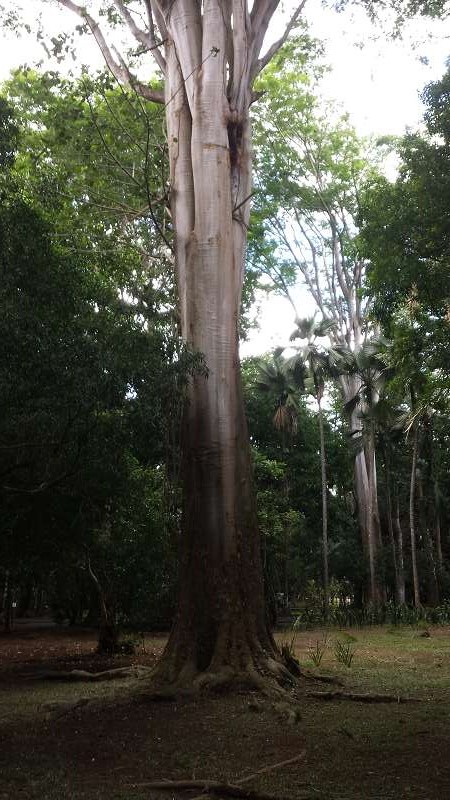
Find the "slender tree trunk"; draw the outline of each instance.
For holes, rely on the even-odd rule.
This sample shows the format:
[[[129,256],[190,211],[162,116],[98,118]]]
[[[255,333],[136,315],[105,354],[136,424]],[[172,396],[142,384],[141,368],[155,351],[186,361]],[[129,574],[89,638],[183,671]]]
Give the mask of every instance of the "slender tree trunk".
[[[403,591],[401,584],[401,578],[399,568],[399,562],[397,546],[395,541],[393,513],[391,488],[392,480],[390,461],[390,457],[388,449],[389,445],[384,448],[385,472],[386,492],[387,512],[389,537],[391,546],[394,574],[395,593],[396,603],[401,606],[404,602],[404,579],[403,582]]]
[[[395,520],[394,521],[397,534],[398,574],[398,594],[397,601],[399,605],[404,605],[406,601],[405,579],[404,560],[403,533],[400,520],[400,512],[398,492],[397,491]]]
[[[418,453],[419,427],[417,422],[415,422],[413,431],[413,450],[411,470],[410,487],[409,511],[410,527],[411,555],[413,582],[414,596],[414,603],[416,608],[421,608],[420,587],[417,563],[416,541],[415,518],[415,500],[416,474]]]
[[[443,554],[442,549],[441,528],[440,515],[437,511],[435,519],[434,533],[438,568],[439,572],[441,572],[443,568]]]
[[[420,511],[419,516],[424,539],[428,566],[428,583],[427,604],[434,606],[438,605],[439,601],[439,587],[433,539],[430,530],[428,517],[425,502],[422,476],[416,482],[418,499]]]
[[[439,583],[434,550],[434,544],[432,535],[429,526],[426,524],[424,536],[425,536],[429,574],[429,589],[428,604],[435,606],[439,605]]]
[[[4,616],[4,629],[5,633],[10,633],[13,628],[13,613],[11,576],[9,570],[7,570],[5,578],[3,602]]]
[[[374,437],[373,424],[371,424],[369,432],[367,453],[368,485],[368,504],[367,515],[368,537],[369,560],[371,595],[372,602],[377,606],[380,602],[380,588],[378,583],[377,568],[377,558],[376,560],[378,540],[376,532],[374,499],[375,495],[375,473],[374,475],[375,458]]]
[[[323,558],[323,574],[324,596],[324,604],[325,616],[328,617],[329,607],[329,571],[328,548],[328,525],[327,492],[326,460],[323,416],[320,397],[318,397],[318,416],[320,439],[321,478],[322,494],[322,536]]]
[[[94,572],[91,565],[89,556],[88,559],[88,570],[91,577],[96,588],[99,604],[100,612],[100,616],[98,632],[98,644],[97,649],[99,653],[106,654],[114,654],[118,648],[118,631],[113,610],[106,593],[98,577]]]
[[[6,571],[5,569],[5,574],[3,586],[3,590],[1,600],[1,611],[5,610],[7,596],[8,592],[8,586],[9,584],[10,572],[8,568]]]

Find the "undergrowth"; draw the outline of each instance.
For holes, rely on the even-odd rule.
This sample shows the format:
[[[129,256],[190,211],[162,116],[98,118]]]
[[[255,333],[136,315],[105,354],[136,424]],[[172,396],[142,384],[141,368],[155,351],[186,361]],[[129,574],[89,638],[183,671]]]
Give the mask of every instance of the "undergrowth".
[[[429,624],[450,625],[450,600],[446,600],[440,606],[427,608],[423,607],[419,609],[411,606],[398,606],[391,602],[379,607],[372,607],[358,608],[348,605],[340,605],[330,606],[325,615],[322,605],[311,605],[303,609],[298,613],[294,624],[296,630],[306,630],[322,626],[329,627],[362,627],[374,625],[386,625],[395,626]]]

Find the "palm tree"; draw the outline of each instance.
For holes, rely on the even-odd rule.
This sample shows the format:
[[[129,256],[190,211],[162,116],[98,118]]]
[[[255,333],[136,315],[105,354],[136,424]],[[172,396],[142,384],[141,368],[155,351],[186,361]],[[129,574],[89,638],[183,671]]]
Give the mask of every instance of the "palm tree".
[[[300,370],[294,370],[283,357],[281,348],[276,348],[270,360],[262,358],[259,363],[259,374],[256,384],[258,389],[273,396],[275,408],[273,419],[273,424],[276,430],[280,431],[282,436],[282,446],[284,451],[286,444],[286,436],[292,436],[297,432],[298,401],[304,387],[304,378]]]
[[[298,401],[304,389],[304,377],[302,369],[293,369],[288,362],[282,355],[283,349],[278,347],[274,352],[270,360],[261,359],[259,363],[259,373],[256,385],[259,390],[273,396],[275,409],[273,419],[273,425],[281,434],[283,451],[285,450],[287,437],[292,438],[297,431]],[[289,530],[287,525],[284,531],[284,589],[285,603],[288,604],[289,599],[288,570],[289,548]],[[286,473],[284,488],[287,499],[290,491],[289,478]]]
[[[325,338],[335,326],[335,322],[327,319],[318,321],[313,318],[296,319],[296,329],[290,337],[291,341],[298,339],[306,340],[306,344],[300,347],[297,354],[290,361],[294,369],[303,374],[305,387],[317,401],[320,444],[321,479],[322,495],[322,543],[323,565],[324,608],[327,617],[329,606],[329,556],[326,457],[322,402],[324,394],[326,381],[332,377],[337,377],[339,370],[339,366],[344,356],[343,349],[327,347],[316,340]]]
[[[410,481],[409,512],[410,528],[411,556],[413,580],[414,602],[416,608],[421,608],[420,586],[417,562],[416,534],[415,525],[415,505],[417,465],[419,449],[419,416],[413,412],[413,416],[410,425],[413,432],[413,446]],[[411,386],[411,407],[414,408],[414,394]]]

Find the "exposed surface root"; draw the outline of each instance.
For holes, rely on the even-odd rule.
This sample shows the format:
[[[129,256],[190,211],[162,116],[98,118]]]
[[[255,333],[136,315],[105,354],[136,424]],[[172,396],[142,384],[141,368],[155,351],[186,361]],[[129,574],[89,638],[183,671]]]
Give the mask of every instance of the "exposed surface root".
[[[273,709],[279,717],[289,725],[294,725],[298,723],[301,718],[300,709],[291,700],[288,702],[277,702],[273,704]]]
[[[266,774],[302,761],[306,758],[306,750],[302,750],[298,755],[282,761],[263,767],[250,775],[248,775],[243,778],[238,780],[236,783],[241,786],[242,784],[246,783],[263,774]]]
[[[335,677],[311,672],[307,670],[301,670],[300,674],[303,679],[314,681],[333,685],[340,686],[344,686],[344,683],[340,679]]]
[[[326,692],[316,691],[308,691],[307,696],[326,701],[339,700],[345,700],[366,703],[395,703],[397,704],[411,702],[421,702],[418,698],[414,698],[390,695],[371,693],[357,693],[337,691],[330,691]]]
[[[29,677],[34,680],[44,680],[70,682],[97,682],[128,678],[140,678],[148,676],[151,668],[137,665],[137,666],[117,668],[94,673],[83,670],[76,669],[69,671],[48,670],[40,671]]]
[[[197,688],[218,692],[233,689],[239,689],[256,690],[269,697],[279,697],[285,694],[281,684],[286,680],[285,669],[282,664],[278,664],[274,659],[270,659],[267,663],[265,674],[258,672],[253,666],[242,672],[236,672],[230,668],[225,667],[217,672],[206,672],[201,674],[195,679],[194,684]],[[289,680],[290,686],[293,680]]]
[[[169,686],[165,689],[155,689],[153,692],[151,685],[150,685],[149,689],[144,691],[136,697],[138,702],[142,701],[146,703],[176,703],[186,697],[192,697],[198,693],[198,689],[183,687]]]
[[[282,657],[287,669],[292,675],[297,676],[301,676],[301,669],[299,661],[295,657],[287,644],[283,644],[281,648],[281,653]]]
[[[176,661],[169,653],[155,669],[149,681],[147,700],[169,701],[177,697],[196,692],[221,692],[249,690],[258,692],[267,697],[274,699],[286,698],[289,690],[295,687],[297,681],[274,649],[269,651],[256,647],[254,651],[249,647],[243,647],[240,653],[238,647],[236,653],[219,650],[205,669],[199,669],[194,658],[187,659],[180,670],[176,670]]]
[[[42,705],[42,709],[52,720],[56,720],[85,706],[90,702],[90,698],[80,698],[78,701],[74,701],[47,703]]]
[[[253,670],[246,672],[235,672],[227,667],[217,672],[200,672],[187,686],[184,681],[164,686],[157,685],[153,688],[151,683],[148,691],[144,692],[142,699],[151,702],[174,702],[181,698],[192,696],[200,692],[225,693],[232,691],[255,691],[273,700],[287,697],[289,693],[278,684],[273,675],[264,676]]]
[[[137,788],[145,788],[157,790],[177,791],[184,791],[201,790],[203,795],[210,795],[226,797],[243,798],[246,800],[288,800],[287,798],[271,795],[254,790],[245,788],[238,785],[208,780],[188,780],[172,781],[168,780],[166,781],[157,781],[134,784],[132,785]]]

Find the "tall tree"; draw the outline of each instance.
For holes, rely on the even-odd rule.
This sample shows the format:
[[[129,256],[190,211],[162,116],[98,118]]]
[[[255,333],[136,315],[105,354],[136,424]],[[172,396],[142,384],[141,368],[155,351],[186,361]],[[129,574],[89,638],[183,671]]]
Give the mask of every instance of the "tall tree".
[[[274,428],[282,433],[283,450],[286,442],[285,436],[295,434],[297,427],[298,401],[303,388],[303,375],[291,368],[279,350],[276,350],[270,360],[262,358],[259,363],[259,371],[257,385],[261,391],[269,394],[273,400],[275,408],[273,422]]]
[[[336,351],[324,348],[317,340],[328,335],[335,325],[334,321],[324,320],[317,322],[314,317],[296,321],[296,329],[291,336],[291,340],[306,339],[306,343],[300,350],[300,363],[298,357],[294,357],[293,362],[297,367],[299,363],[305,366],[307,373],[305,384],[316,400],[318,408],[318,417],[320,448],[322,502],[322,542],[324,599],[325,615],[328,615],[329,603],[329,567],[328,544],[328,516],[326,460],[324,427],[322,403],[327,379],[339,376],[338,363],[342,359],[342,355]]]
[[[208,379],[193,378],[186,414],[184,433],[184,529],[179,613],[159,669],[159,677],[172,683],[217,682],[244,679],[260,684],[265,674],[279,676],[284,672],[265,618],[261,562],[254,510],[249,450],[240,383],[237,330],[242,291],[243,269],[251,190],[251,158],[249,112],[255,78],[284,43],[306,3],[302,0],[296,7],[283,34],[265,51],[264,42],[280,0],[254,0],[251,11],[247,2],[210,0],[144,0],[135,15],[124,0],[99,4],[106,18],[121,18],[143,49],[151,52],[164,76],[165,94],[135,79],[124,59],[115,54],[97,20],[82,6],[70,0],[60,0],[61,4],[75,13],[95,38],[112,73],[149,99],[165,103],[170,167],[170,203],[175,235],[175,256],[182,335],[191,347],[204,353],[209,372]]]
[[[238,350],[238,328],[251,189],[250,107],[254,80],[282,45],[299,17],[304,3],[297,5],[281,37],[265,51],[262,46],[279,0],[255,0],[252,9],[234,0],[226,4],[213,0],[200,4],[192,0],[153,0],[145,3],[146,27],[123,0],[114,0],[115,11],[140,43],[154,57],[164,77],[164,93],[141,84],[114,53],[98,23],[84,7],[68,0],[61,3],[77,14],[98,43],[112,73],[149,99],[165,103],[170,169],[170,199],[182,335],[191,348],[204,354],[209,378],[194,377],[184,418],[184,525],[179,612],[158,672],[161,679],[173,683],[212,682],[239,679],[260,683],[268,674],[280,677],[284,672],[266,620],[259,541],[254,509],[250,457],[240,381]]]
[[[261,86],[269,89],[263,100],[264,111],[259,113],[256,126],[258,146],[257,158],[259,191],[255,199],[257,211],[254,238],[251,242],[251,254],[277,291],[289,299],[296,315],[294,286],[300,283],[304,285],[320,314],[334,323],[329,332],[332,345],[358,351],[374,332],[369,317],[369,299],[364,295],[365,263],[358,253],[355,244],[359,188],[373,171],[363,154],[363,146],[345,116],[338,118],[332,108],[326,115],[313,95],[314,81],[304,79],[305,50],[298,43],[277,57],[261,79]],[[361,537],[364,549],[377,559],[378,537],[369,545],[371,526],[369,509],[374,508],[378,520],[377,497],[370,488],[376,483],[369,481],[368,464],[372,461],[365,449],[368,444],[365,440],[363,450],[354,451],[354,483]],[[346,373],[341,375],[338,381],[344,404],[348,404],[361,388],[359,375]],[[366,593],[368,601],[375,606],[384,592],[375,573],[375,582],[369,582]],[[348,421],[351,432],[362,428],[358,409],[354,408],[349,413]]]
[[[411,414],[410,424],[411,458],[409,480],[409,520],[414,596],[415,605],[420,605],[424,586],[420,584],[420,553],[416,554],[420,540],[425,541],[429,571],[431,579],[429,597],[438,593],[434,549],[439,563],[441,550],[439,516],[442,505],[432,489],[433,480],[429,480],[428,493],[431,497],[432,513],[424,513],[425,498],[421,497],[423,487],[421,450],[425,436],[424,420],[436,411],[447,413],[449,385],[449,337],[450,255],[448,228],[448,213],[450,130],[448,99],[450,76],[448,70],[441,80],[426,87],[423,96],[426,106],[424,130],[420,133],[409,133],[399,144],[400,166],[398,178],[393,183],[381,177],[371,180],[360,196],[360,252],[369,262],[368,277],[369,289],[374,299],[374,313],[393,343],[392,358],[401,383],[400,392],[407,386],[413,387],[412,395],[407,399]],[[429,435],[429,456],[425,461],[428,472],[437,455],[437,441]],[[434,527],[435,543],[429,527]]]
[[[299,399],[303,390],[303,374],[301,370],[293,370],[279,350],[275,350],[271,360],[264,358],[260,359],[257,386],[262,393],[268,393],[274,403],[275,409],[273,417],[273,424],[276,430],[281,433],[282,451],[286,452],[289,444],[291,444],[297,430],[299,410]],[[283,585],[284,602],[287,606],[289,602],[289,544],[291,524],[287,517],[284,527],[284,578]],[[287,505],[291,492],[291,486],[290,475],[286,469],[284,477],[283,493]]]
[[[358,389],[346,405],[346,411],[352,419],[357,414],[358,422],[357,427],[351,430],[355,445],[363,453],[368,477],[367,542],[366,555],[369,567],[370,587],[369,602],[380,604],[386,599],[384,581],[380,580],[380,571],[382,545],[379,515],[376,467],[376,409],[380,399],[380,395],[389,373],[386,361],[385,342],[378,340],[366,343],[352,354],[348,370],[350,377],[356,376]]]
[[[383,461],[386,508],[386,518],[392,557],[392,562],[394,577],[396,602],[400,607],[406,603],[403,535],[399,511],[399,486],[400,478],[393,463],[401,439],[403,414],[387,397],[381,397],[377,404],[371,410],[375,424],[378,449]]]

